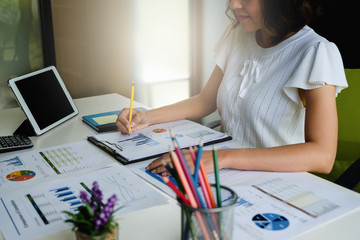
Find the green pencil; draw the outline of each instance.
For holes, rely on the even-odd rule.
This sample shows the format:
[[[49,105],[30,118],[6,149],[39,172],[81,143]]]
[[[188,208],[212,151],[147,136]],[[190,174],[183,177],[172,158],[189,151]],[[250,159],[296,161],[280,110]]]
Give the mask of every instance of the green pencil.
[[[213,148],[213,152],[214,168],[216,184],[217,202],[217,206],[218,208],[222,207],[221,201],[220,186],[219,171],[218,167],[217,150],[216,146],[214,144]]]

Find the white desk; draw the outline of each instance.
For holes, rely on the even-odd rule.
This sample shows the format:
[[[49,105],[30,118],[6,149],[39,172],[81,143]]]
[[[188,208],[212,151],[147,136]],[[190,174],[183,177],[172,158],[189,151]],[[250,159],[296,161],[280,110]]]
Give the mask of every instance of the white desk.
[[[120,239],[180,239],[180,209],[177,205],[175,199],[169,198],[169,203],[164,205],[154,207],[138,211],[121,216],[119,220],[120,228]],[[100,96],[78,99],[75,102],[79,110],[79,115],[61,125],[38,137],[30,137],[34,144],[34,148],[42,148],[66,143],[86,139],[87,136],[96,134],[97,133],[81,121],[82,115],[118,110],[129,105],[129,99],[116,94],[109,94]],[[360,210],[351,213],[336,220],[325,224],[298,237],[295,239],[353,239],[360,236]],[[20,108],[0,110],[0,135],[11,135],[26,117]],[[72,239],[72,232],[70,230],[42,238],[55,240],[60,239]],[[136,102],[135,101],[134,107],[146,107]],[[349,194],[356,194],[344,189],[339,187],[341,191],[345,191]],[[234,239],[239,239],[240,236],[235,236]]]
[[[120,239],[180,239],[180,208],[177,207],[175,199],[169,198],[169,204],[158,206],[121,216],[119,220],[120,230]],[[35,148],[43,148],[75,141],[84,140],[88,136],[97,134],[97,132],[82,122],[82,116],[85,115],[109,111],[115,111],[129,106],[130,100],[117,94],[110,94],[96,97],[91,97],[79,99],[75,99],[75,103],[79,111],[78,115],[61,125],[40,136],[31,138]],[[22,122],[26,119],[25,115],[20,108],[0,110],[0,135],[11,135]],[[54,240],[61,239],[72,239],[72,232],[70,230],[40,239],[50,239]],[[134,107],[146,107],[144,106],[134,101]],[[167,220],[171,218],[172,224]]]

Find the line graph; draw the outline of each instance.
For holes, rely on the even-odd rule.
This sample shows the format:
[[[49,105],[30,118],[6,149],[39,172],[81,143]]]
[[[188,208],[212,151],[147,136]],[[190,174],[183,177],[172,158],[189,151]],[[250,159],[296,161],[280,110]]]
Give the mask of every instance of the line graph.
[[[118,179],[113,176],[109,176],[104,179],[107,183],[109,183],[112,188],[117,188],[118,192],[119,190],[120,195],[117,195],[118,198],[120,202],[130,202],[136,200],[136,197],[134,193],[131,188],[128,187],[120,182],[119,183],[119,179]],[[123,180],[126,181],[126,179]]]

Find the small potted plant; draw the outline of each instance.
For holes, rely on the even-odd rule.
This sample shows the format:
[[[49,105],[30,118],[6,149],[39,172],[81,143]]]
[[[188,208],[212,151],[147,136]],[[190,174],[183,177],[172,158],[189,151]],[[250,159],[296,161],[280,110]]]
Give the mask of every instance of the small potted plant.
[[[117,239],[118,235],[118,226],[114,219],[113,213],[119,209],[113,210],[117,200],[117,198],[115,194],[110,197],[105,204],[102,201],[103,196],[98,184],[95,180],[93,184],[91,197],[86,191],[80,191],[80,197],[83,205],[78,208],[78,212],[76,213],[65,211],[63,212],[69,217],[64,221],[73,224],[72,230],[75,231],[76,239],[80,240],[95,239],[104,239],[108,240],[113,239]]]

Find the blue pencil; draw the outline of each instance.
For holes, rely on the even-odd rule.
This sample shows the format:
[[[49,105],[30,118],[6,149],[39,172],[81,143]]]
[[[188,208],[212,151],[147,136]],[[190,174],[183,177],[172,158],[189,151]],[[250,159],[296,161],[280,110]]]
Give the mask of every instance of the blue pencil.
[[[198,184],[199,178],[199,171],[201,159],[202,156],[203,142],[204,141],[200,140],[199,147],[197,152],[197,156],[195,164],[194,177],[195,186],[199,185]]]

